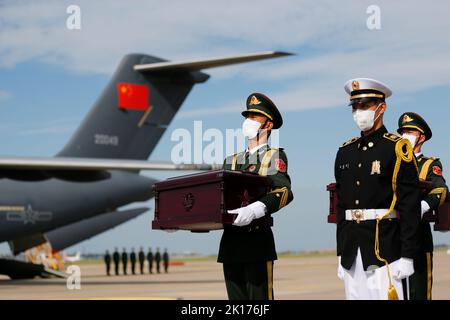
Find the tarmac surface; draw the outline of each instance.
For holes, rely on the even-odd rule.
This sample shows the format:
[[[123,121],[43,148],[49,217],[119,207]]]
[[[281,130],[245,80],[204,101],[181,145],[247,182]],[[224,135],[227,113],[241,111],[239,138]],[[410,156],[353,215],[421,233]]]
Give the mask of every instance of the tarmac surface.
[[[81,275],[81,289],[68,289],[66,279],[54,278],[48,279],[12,280],[0,275],[0,299],[150,299],[160,300],[165,299],[227,299],[221,264],[216,263],[214,259],[204,259],[198,261],[188,260],[182,265],[174,265],[169,268],[169,273],[149,274],[147,269],[145,275],[132,275],[106,276],[104,265],[100,263],[80,263]],[[283,257],[275,262],[274,273],[274,283],[275,299],[296,300],[317,300],[344,299],[344,290],[343,283],[336,277],[337,258],[332,254],[318,255]],[[450,255],[445,251],[437,251],[434,257],[434,275],[433,298],[437,299],[450,300]]]

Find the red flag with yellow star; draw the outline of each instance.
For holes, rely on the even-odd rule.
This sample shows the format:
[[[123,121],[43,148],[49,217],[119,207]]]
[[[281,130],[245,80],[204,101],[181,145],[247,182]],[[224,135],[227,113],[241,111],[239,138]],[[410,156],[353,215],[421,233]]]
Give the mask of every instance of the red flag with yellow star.
[[[118,103],[119,109],[126,109],[139,110],[146,111],[149,106],[149,89],[147,85],[142,85],[127,83],[118,83]]]

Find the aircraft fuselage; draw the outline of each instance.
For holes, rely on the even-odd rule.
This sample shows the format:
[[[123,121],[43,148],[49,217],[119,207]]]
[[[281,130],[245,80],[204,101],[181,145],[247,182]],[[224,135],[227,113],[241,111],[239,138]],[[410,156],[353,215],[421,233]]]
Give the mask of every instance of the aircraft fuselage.
[[[136,201],[145,201],[153,197],[152,185],[157,181],[136,173],[121,171],[97,171],[78,175],[74,172],[60,172],[35,174],[32,178],[29,174],[22,180],[20,172],[11,173],[0,179],[0,227],[0,242],[18,238],[37,233],[43,233],[62,226],[109,211],[113,211],[117,208]]]

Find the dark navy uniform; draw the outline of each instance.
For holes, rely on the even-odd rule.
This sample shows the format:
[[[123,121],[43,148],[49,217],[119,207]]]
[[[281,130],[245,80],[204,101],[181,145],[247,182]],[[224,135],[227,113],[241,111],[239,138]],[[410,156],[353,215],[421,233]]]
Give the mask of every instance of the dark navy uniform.
[[[365,271],[371,265],[381,266],[385,264],[377,258],[374,250],[376,221],[372,220],[359,222],[346,220],[346,209],[379,209],[390,208],[393,198],[393,174],[397,159],[396,147],[403,139],[393,134],[388,133],[384,126],[368,136],[362,136],[351,140],[344,144],[338,151],[335,163],[335,175],[339,200],[338,204],[337,229],[337,253],[341,258],[341,263],[344,268],[351,269],[357,254],[357,249],[360,248]],[[397,199],[395,207],[399,215],[398,219],[383,219],[380,223],[380,255],[390,263],[402,257],[414,259],[418,251],[418,225],[420,218],[420,191],[417,170],[414,161],[409,162],[401,161],[397,178]],[[406,145],[401,152],[408,153],[412,156],[412,149]]]
[[[347,81],[344,88],[349,95],[353,118],[362,134],[341,145],[337,153],[334,170],[338,197],[337,214],[337,254],[339,258],[338,275],[344,282],[347,299],[393,300],[400,299],[407,299],[408,295],[406,283],[408,277],[414,273],[414,262],[419,250],[420,203],[421,199],[416,159],[409,141],[394,134],[388,133],[383,124],[383,115],[386,109],[385,99],[391,95],[392,91],[380,81],[367,78],[358,78]]]
[[[159,250],[159,249],[158,247],[155,255],[156,269],[157,273],[160,273],[160,268],[161,258],[161,254]]]
[[[270,215],[278,211],[293,200],[293,195],[291,189],[291,181],[287,171],[287,156],[282,148],[278,149],[271,148],[267,145],[263,145],[255,153],[243,152],[226,157],[223,169],[257,173],[268,177],[272,180],[273,188],[268,194],[258,200],[264,204],[266,211],[265,216],[255,219],[247,226],[226,226],[221,239],[218,257],[218,262],[223,263],[224,274],[229,300],[244,299],[273,299],[273,261],[277,259],[274,237],[269,222]],[[273,128],[279,128],[282,123],[282,118],[272,101],[264,95],[255,93],[249,96],[247,100],[247,110],[242,113],[245,117],[250,112],[259,113],[265,116],[274,124]]]
[[[418,256],[414,261],[414,274],[409,278],[410,284],[410,299],[415,300],[431,300],[432,296],[432,287],[433,251],[434,247],[432,233],[430,224],[426,219],[422,219],[420,223],[420,251]],[[422,201],[426,202],[431,211],[437,211],[446,199],[448,191],[445,180],[442,174],[443,169],[439,158],[425,156],[421,153],[417,158],[420,180],[432,183],[432,190],[422,195]],[[406,130],[414,130],[425,136],[425,142],[432,138],[432,131],[424,119],[416,113],[410,112],[406,112],[399,117],[399,127],[397,131],[401,134]]]

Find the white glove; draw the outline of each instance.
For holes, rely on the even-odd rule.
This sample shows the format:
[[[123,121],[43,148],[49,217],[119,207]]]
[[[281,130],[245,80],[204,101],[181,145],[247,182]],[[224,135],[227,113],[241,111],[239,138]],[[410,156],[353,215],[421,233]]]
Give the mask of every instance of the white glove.
[[[341,264],[341,256],[338,256],[338,264],[337,275],[340,280],[344,280],[344,269]]]
[[[255,219],[262,218],[265,214],[267,209],[265,205],[259,201],[255,202],[243,207],[232,210],[228,210],[228,214],[239,214],[234,221],[233,225],[238,226],[244,226],[249,224]]]
[[[430,210],[430,207],[428,203],[424,200],[422,200],[421,203],[421,216],[423,219],[423,215]]]
[[[414,273],[414,267],[413,260],[408,258],[404,258],[402,257],[397,261],[395,266],[392,271],[393,271],[393,275],[392,275],[395,279],[400,280],[404,279],[410,276]]]

